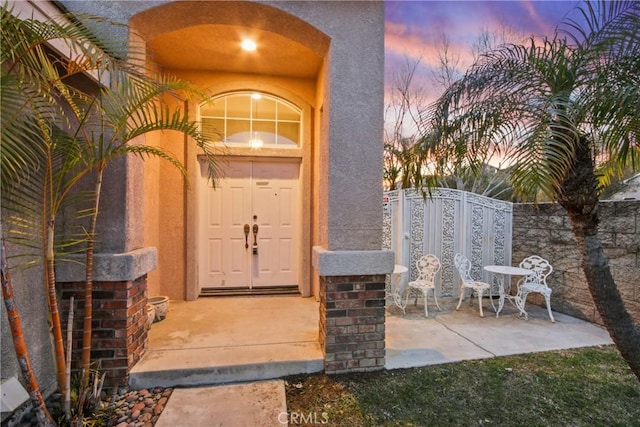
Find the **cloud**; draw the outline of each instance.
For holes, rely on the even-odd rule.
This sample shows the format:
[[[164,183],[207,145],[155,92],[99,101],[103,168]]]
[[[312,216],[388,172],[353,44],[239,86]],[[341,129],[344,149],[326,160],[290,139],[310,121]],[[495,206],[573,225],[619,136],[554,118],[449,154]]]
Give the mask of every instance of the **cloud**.
[[[393,77],[399,73],[409,60],[410,64],[419,61],[421,65],[415,76],[415,83],[432,91],[431,98],[435,99],[443,89],[434,83],[433,75],[439,64],[438,56],[439,48],[443,34],[448,39],[450,52],[459,58],[458,68],[463,72],[473,62],[472,47],[482,32],[486,31],[498,38],[505,37],[512,41],[516,34],[520,37],[532,35],[551,35],[555,27],[569,10],[575,5],[576,1],[554,1],[515,0],[511,1],[385,1],[385,78],[387,86],[393,84]]]

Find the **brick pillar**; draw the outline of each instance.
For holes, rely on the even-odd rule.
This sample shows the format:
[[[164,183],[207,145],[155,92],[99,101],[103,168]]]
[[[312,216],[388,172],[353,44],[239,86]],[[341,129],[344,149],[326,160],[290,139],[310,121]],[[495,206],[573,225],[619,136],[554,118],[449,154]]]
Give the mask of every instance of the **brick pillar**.
[[[320,344],[325,354],[324,371],[329,374],[348,372],[381,370],[385,366],[385,275],[361,275],[359,276],[320,276]]]
[[[94,282],[93,294],[92,351],[92,362],[100,361],[101,372],[106,372],[105,387],[110,388],[128,385],[129,371],[141,358],[147,347],[146,309],[147,295],[147,274],[135,280],[112,282]],[[60,283],[62,291],[63,320],[65,331],[70,297],[74,295],[75,303],[72,366],[75,371],[79,370],[81,361],[84,308],[84,291],[82,282]]]

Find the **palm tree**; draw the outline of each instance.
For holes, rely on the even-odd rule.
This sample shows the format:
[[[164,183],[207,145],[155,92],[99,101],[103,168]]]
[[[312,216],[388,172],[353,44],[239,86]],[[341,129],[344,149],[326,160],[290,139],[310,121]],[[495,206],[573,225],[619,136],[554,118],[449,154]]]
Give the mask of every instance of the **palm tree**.
[[[215,177],[215,158],[195,123],[189,120],[186,111],[168,108],[163,97],[201,95],[188,85],[174,79],[148,75],[139,69],[135,51],[117,50],[125,47],[117,40],[111,45],[97,39],[86,29],[74,23],[64,24],[16,18],[7,7],[2,7],[2,188],[3,208],[12,207],[9,217],[2,220],[12,228],[6,233],[28,248],[40,248],[34,264],[43,266],[48,291],[58,382],[61,393],[66,397],[66,364],[60,319],[56,297],[55,262],[58,252],[76,248],[80,242],[86,242],[86,271],[82,363],[84,384],[90,370],[93,268],[93,254],[103,173],[108,164],[116,157],[129,154],[158,157],[167,160],[184,174],[184,167],[172,154],[153,146],[130,144],[131,140],[146,133],[161,130],[175,130],[191,137],[208,158],[210,179]],[[89,225],[80,238],[73,236],[60,239],[56,234],[56,220],[65,203],[84,193],[73,193],[79,181],[94,178],[95,182],[88,209]],[[57,54],[50,46],[51,41],[63,45],[68,57]],[[78,77],[94,76],[98,79],[87,85],[85,80],[78,84]],[[110,85],[101,85],[106,76]]]
[[[56,426],[46,406],[40,390],[39,384],[33,370],[30,358],[24,338],[19,312],[17,309],[14,297],[13,284],[8,268],[4,238],[1,239],[0,246],[0,281],[2,289],[2,294],[6,309],[8,321],[11,327],[12,336],[17,359],[23,376],[25,380],[27,390],[34,408],[39,425],[46,426]],[[0,235],[2,235],[2,226],[0,223]]]
[[[186,112],[179,109],[171,109],[167,104],[162,102],[162,97],[194,94],[195,90],[185,83],[165,77],[150,78],[131,75],[129,71],[117,73],[111,70],[112,87],[102,89],[91,101],[91,108],[82,111],[82,115],[76,117],[77,129],[70,137],[80,148],[81,162],[93,172],[94,186],[92,193],[93,205],[89,208],[90,216],[86,236],[85,289],[85,304],[82,354],[83,380],[90,371],[93,271],[94,246],[96,237],[96,227],[100,204],[100,197],[105,169],[114,159],[131,154],[143,157],[154,157],[166,160],[180,171],[186,179],[186,171],[181,162],[176,159],[174,155],[160,148],[147,145],[130,143],[135,139],[150,132],[169,130],[180,132],[192,138],[209,159],[209,177],[212,181],[216,176],[214,154],[196,123],[189,120]]]
[[[640,381],[640,331],[625,307],[614,280],[598,234],[598,211],[599,193],[606,178],[622,172],[631,164],[637,166],[639,160],[640,94],[640,1],[603,1],[596,3],[586,1],[576,8],[574,17],[567,15],[551,38],[531,38],[523,44],[506,44],[482,55],[461,79],[448,88],[425,117],[438,138],[424,138],[422,150],[438,155],[451,162],[462,160],[477,169],[486,152],[508,153],[512,169],[511,182],[516,192],[521,194],[541,191],[566,209],[581,253],[582,265],[591,295],[606,327],[623,357]],[[465,138],[451,138],[463,131]]]
[[[54,342],[57,378],[61,394],[66,395],[65,361],[61,326],[53,273],[53,241],[55,218],[61,199],[53,194],[65,194],[60,177],[73,166],[73,156],[65,156],[66,147],[56,144],[54,135],[59,132],[59,124],[64,117],[63,100],[69,100],[64,104],[72,106],[74,98],[62,81],[74,73],[60,73],[55,53],[47,46],[47,42],[61,35],[61,27],[56,31],[37,21],[23,21],[15,17],[5,3],[1,10],[1,20],[3,29],[1,41],[2,77],[2,111],[1,168],[3,222],[9,227],[3,227],[3,236],[27,248],[23,256],[31,256],[30,265],[40,265],[44,271],[48,298],[49,315]],[[68,26],[66,38],[75,32]]]

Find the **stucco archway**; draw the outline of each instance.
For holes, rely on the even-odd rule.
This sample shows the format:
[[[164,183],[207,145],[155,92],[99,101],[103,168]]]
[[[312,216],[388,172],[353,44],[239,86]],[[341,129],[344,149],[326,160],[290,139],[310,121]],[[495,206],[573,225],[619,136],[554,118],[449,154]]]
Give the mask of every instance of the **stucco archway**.
[[[305,121],[303,143],[299,149],[282,154],[273,150],[251,151],[241,148],[225,149],[222,155],[241,157],[295,157],[300,159],[303,191],[302,263],[300,277],[300,292],[306,296],[312,294],[311,249],[315,226],[312,211],[313,178],[314,142],[321,140],[317,106],[323,98],[329,43],[329,38],[320,31],[297,17],[267,5],[247,2],[174,2],[152,8],[131,17],[132,44],[139,43],[149,56],[149,68],[165,71],[196,84],[213,95],[228,90],[259,90],[282,96],[303,108]],[[198,297],[196,256],[197,222],[196,196],[176,172],[162,162],[146,161],[144,201],[145,245],[158,247],[158,269],[149,274],[149,294],[163,294],[175,299],[193,300]],[[152,142],[172,151],[187,164],[191,176],[198,169],[196,149],[176,135],[156,135]],[[256,52],[248,53],[240,50],[242,37],[251,37],[258,45]],[[182,106],[195,115],[195,103],[185,102]]]
[[[299,18],[273,7],[257,3],[240,1],[220,2],[174,2],[165,4],[140,12],[131,18],[131,29],[155,51],[157,62],[170,68],[186,68],[178,61],[196,53],[198,63],[191,69],[203,69],[233,72],[248,72],[250,65],[259,67],[252,73],[316,78],[319,64],[328,52],[330,39],[319,30]],[[248,57],[238,57],[240,39],[243,35],[253,37],[260,45],[263,52],[253,63]],[[197,46],[202,46],[200,36],[205,36],[204,41],[210,43],[206,53],[213,53],[211,57],[203,57]],[[269,63],[264,61],[276,59],[280,61]],[[282,62],[288,58],[291,62]]]

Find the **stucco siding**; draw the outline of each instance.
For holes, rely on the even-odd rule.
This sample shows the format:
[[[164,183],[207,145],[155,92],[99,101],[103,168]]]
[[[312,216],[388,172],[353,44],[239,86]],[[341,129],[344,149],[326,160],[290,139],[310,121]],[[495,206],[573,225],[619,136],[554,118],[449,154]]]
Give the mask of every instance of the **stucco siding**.
[[[290,2],[270,2],[275,6],[294,14],[320,29],[331,38],[328,84],[323,107],[328,130],[327,159],[320,164],[327,170],[320,170],[321,180],[326,173],[327,182],[326,193],[321,189],[320,202],[326,205],[326,231],[328,250],[375,250],[381,248],[382,236],[382,144],[384,84],[384,15],[382,2],[308,2]]]

